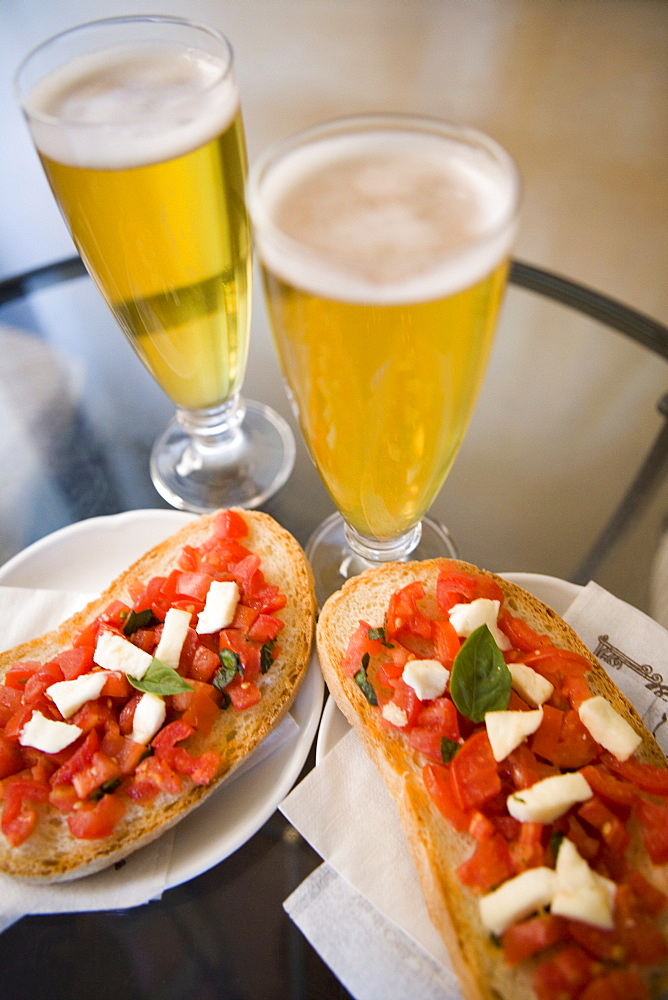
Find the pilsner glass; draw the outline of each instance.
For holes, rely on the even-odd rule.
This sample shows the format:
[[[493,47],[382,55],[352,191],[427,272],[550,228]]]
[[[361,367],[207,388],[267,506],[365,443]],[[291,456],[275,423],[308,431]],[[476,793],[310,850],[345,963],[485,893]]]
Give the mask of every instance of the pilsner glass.
[[[229,505],[258,506],[284,484],[294,463],[294,441],[287,423],[270,408],[241,398],[249,340],[252,268],[250,230],[245,201],[246,149],[231,47],[225,37],[214,30],[182,20],[157,16],[113,18],[76,27],[42,44],[25,59],[17,73],[17,93],[48,181],[87,269],[141,361],[177,408],[176,417],[152,448],[151,473],[158,492],[175,507],[202,512]]]
[[[521,187],[513,160],[491,139],[475,131],[432,120],[406,116],[380,115],[344,119],[317,126],[269,148],[251,170],[247,195],[262,272],[268,311],[282,368],[309,452],[338,511],[315,532],[308,546],[320,600],[363,566],[389,560],[454,554],[447,530],[424,517],[442,486],[460,447],[482,382],[506,279]]]

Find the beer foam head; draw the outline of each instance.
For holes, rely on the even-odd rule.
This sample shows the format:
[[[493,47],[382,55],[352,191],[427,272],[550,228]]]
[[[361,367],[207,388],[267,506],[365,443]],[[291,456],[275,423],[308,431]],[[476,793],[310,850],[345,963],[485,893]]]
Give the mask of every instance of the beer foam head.
[[[54,160],[74,166],[103,169],[119,169],[141,166],[175,157],[204,144],[227,127],[237,112],[239,100],[231,63],[202,50],[166,43],[143,43],[133,46],[123,46],[76,58],[37,83],[25,100],[23,105],[38,152]]]
[[[365,132],[331,134],[292,148],[283,156],[254,171],[250,187],[250,206],[255,225],[257,250],[267,266],[283,280],[315,294],[334,299],[384,304],[437,299],[470,286],[491,272],[511,251],[518,197],[518,178],[511,159],[496,146],[492,157],[488,145],[465,143],[436,131],[404,131],[390,128]]]

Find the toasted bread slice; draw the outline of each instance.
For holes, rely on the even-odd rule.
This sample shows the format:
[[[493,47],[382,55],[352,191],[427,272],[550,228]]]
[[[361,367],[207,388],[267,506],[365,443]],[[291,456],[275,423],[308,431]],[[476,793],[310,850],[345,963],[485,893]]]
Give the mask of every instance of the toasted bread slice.
[[[505,965],[500,947],[481,922],[477,896],[456,876],[456,868],[471,855],[475,841],[468,833],[457,832],[438,811],[426,789],[421,773],[426,759],[410,747],[402,731],[382,725],[381,713],[370,704],[358,685],[341,671],[341,666],[350,638],[363,620],[373,628],[383,626],[391,594],[413,581],[420,580],[433,601],[442,560],[388,564],[348,580],[340,591],[331,596],[321,610],[316,631],[319,658],[328,689],[377,768],[395,802],[431,918],[442,937],[450,954],[465,1000],[531,1000],[535,995],[532,984],[535,959],[513,967]],[[575,633],[555,612],[518,586],[471,565],[449,561],[448,566],[492,577],[503,589],[507,609],[538,632],[548,634],[555,646],[578,652],[592,664],[587,678],[592,694],[602,694],[644,737],[636,756],[642,761],[667,767],[663,753],[635,711]],[[665,867],[656,867],[647,859],[638,831],[632,830],[634,841],[631,849],[634,865],[662,891],[668,891],[668,873]],[[647,971],[653,996],[668,985],[667,964]],[[665,934],[668,927],[668,915],[664,912],[657,918]]]
[[[267,583],[277,585],[288,601],[278,614],[285,625],[280,633],[280,652],[268,671],[257,681],[262,693],[262,701],[243,711],[230,710],[220,711],[206,740],[197,732],[184,744],[194,757],[210,749],[218,753],[221,761],[214,779],[203,786],[184,776],[182,793],[174,796],[163,792],[147,805],[128,800],[126,814],[109,837],[99,840],[82,840],[71,836],[64,814],[48,806],[40,806],[40,820],[30,837],[18,847],[13,847],[0,835],[0,871],[32,882],[54,882],[74,879],[103,869],[153,840],[188,814],[218,788],[288,712],[308,668],[315,618],[315,601],[310,568],[296,539],[266,514],[254,511],[240,511],[250,530],[241,542],[261,558],[261,568]],[[0,654],[0,681],[14,663],[26,660],[48,661],[69,646],[79,631],[116,599],[132,604],[130,587],[135,582],[147,582],[151,577],[168,575],[185,545],[198,546],[211,535],[216,514],[201,516],[146,553],[111,584],[102,595],[51,632]]]

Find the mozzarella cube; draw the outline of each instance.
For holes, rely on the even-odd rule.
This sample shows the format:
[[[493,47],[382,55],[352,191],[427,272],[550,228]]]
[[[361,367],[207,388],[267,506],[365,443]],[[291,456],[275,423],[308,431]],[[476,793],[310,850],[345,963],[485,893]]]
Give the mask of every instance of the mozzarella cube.
[[[500,601],[486,598],[479,598],[469,603],[456,604],[449,611],[450,621],[459,637],[467,638],[478,628],[483,624],[487,625],[495,641],[501,650],[511,649],[512,644],[505,634],[498,628],[497,623]]]
[[[154,653],[154,657],[166,665],[174,669],[178,668],[181,653],[191,620],[191,613],[185,610],[170,607],[165,617],[162,633],[157,647]]]
[[[94,662],[104,669],[111,671],[119,671],[140,681],[152,663],[152,656],[115,632],[102,631],[98,638],[94,655]]]
[[[615,883],[594,871],[580,855],[572,841],[565,837],[559,848],[556,865],[556,888],[551,907],[552,914],[581,921],[603,929],[611,929],[614,925],[613,911],[616,888]]]
[[[46,689],[46,693],[53,701],[63,717],[68,718],[75,714],[85,703],[99,697],[108,677],[108,671],[97,671],[90,673],[84,674],[76,678],[55,683]]]
[[[83,730],[75,725],[46,718],[43,714],[34,710],[30,718],[21,729],[18,741],[22,746],[28,746],[46,753],[57,753],[71,744],[82,734]]]
[[[498,762],[503,760],[531,734],[537,730],[543,720],[543,710],[540,708],[533,711],[508,711],[504,710],[488,712],[485,716],[485,723],[494,758]]]
[[[592,791],[586,780],[580,772],[570,772],[546,778],[525,789],[519,790],[508,797],[507,806],[509,813],[520,822],[530,822],[549,823],[561,816],[575,803],[585,801],[592,797]]]
[[[512,687],[530,706],[537,707],[545,703],[551,696],[554,690],[552,683],[528,665],[521,663],[507,663],[508,668],[511,673]]]
[[[390,700],[383,706],[381,712],[383,718],[397,728],[401,728],[405,727],[408,721],[408,716],[405,710]]]
[[[402,678],[415,692],[420,701],[433,700],[441,696],[445,692],[450,672],[439,661],[432,659],[421,660],[416,659],[407,661],[402,673]]]
[[[595,696],[582,702],[579,708],[579,717],[593,738],[597,742],[615,756],[619,761],[625,761],[632,755],[642,742],[642,738],[633,728],[609,703],[606,699],[600,696]]]
[[[196,630],[199,634],[210,634],[229,626],[233,619],[240,596],[239,589],[235,581],[217,581],[213,580],[207,593],[205,606],[198,618]]]
[[[492,934],[501,935],[509,926],[534,912],[547,906],[551,902],[556,884],[556,872],[549,868],[542,866],[526,870],[503,883],[500,887],[481,897],[479,901],[479,911],[483,924]]]
[[[131,739],[135,742],[147,745],[160,729],[165,721],[166,713],[164,698],[146,691],[139,700],[134,712]]]

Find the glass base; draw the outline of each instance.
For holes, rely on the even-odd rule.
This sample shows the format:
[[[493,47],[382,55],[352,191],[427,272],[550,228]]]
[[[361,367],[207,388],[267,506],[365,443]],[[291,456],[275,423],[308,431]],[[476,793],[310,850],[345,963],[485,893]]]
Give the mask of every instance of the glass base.
[[[305,552],[313,570],[318,607],[322,607],[326,599],[341,587],[346,580],[373,566],[377,566],[396,557],[389,546],[383,560],[365,558],[353,551],[349,544],[350,530],[338,513],[333,513],[317,528],[308,541]],[[458,558],[457,549],[447,528],[439,522],[425,517],[414,533],[415,545],[404,559],[419,560],[442,557]]]
[[[158,492],[168,503],[178,509],[202,513],[233,506],[255,508],[262,504],[285,484],[293,468],[295,459],[295,444],[292,432],[286,421],[270,407],[254,401],[235,399],[217,410],[192,412],[180,410],[153,446],[150,462],[151,477]]]

